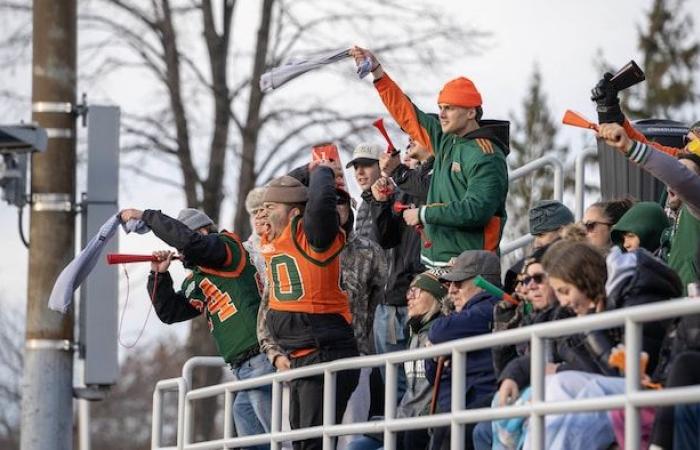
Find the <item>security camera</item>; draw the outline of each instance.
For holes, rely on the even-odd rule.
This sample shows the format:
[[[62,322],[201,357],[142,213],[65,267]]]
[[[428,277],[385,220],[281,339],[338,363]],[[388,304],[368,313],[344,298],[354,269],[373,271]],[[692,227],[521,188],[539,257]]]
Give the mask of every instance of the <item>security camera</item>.
[[[29,124],[20,124],[18,125],[0,125],[0,153],[13,153],[18,154],[36,152],[42,152],[46,150],[47,142],[48,138],[45,129],[35,125]]]

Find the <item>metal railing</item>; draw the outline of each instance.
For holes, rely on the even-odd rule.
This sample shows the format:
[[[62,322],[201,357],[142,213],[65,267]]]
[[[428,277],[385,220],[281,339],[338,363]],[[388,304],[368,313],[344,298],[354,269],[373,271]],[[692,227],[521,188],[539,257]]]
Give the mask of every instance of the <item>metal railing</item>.
[[[560,201],[563,199],[564,181],[563,173],[564,169],[562,162],[553,155],[547,155],[532,161],[531,161],[520,167],[509,172],[509,184],[519,179],[529,175],[542,168],[551,166],[554,174],[554,187],[553,198]],[[511,241],[500,245],[500,252],[502,256],[512,252],[527,245],[535,239],[529,233]]]
[[[529,417],[530,436],[533,450],[545,448],[545,415],[608,410],[625,408],[625,450],[640,449],[640,407],[700,402],[700,386],[666,389],[659,391],[640,391],[640,368],[641,324],[700,312],[700,301],[696,299],[678,299],[493,333],[459,340],[414,350],[344,359],[272,374],[253,379],[231,382],[190,390],[185,377],[159,381],[154,394],[153,431],[153,449],[215,449],[241,447],[269,443],[273,450],[279,449],[282,442],[322,437],[324,450],[331,450],[336,436],[367,433],[384,433],[384,447],[390,450],[396,448],[396,433],[400,431],[451,426],[451,449],[464,449],[464,424],[469,423],[517,417]],[[546,403],[544,398],[545,378],[545,350],[544,340],[583,332],[621,326],[625,328],[626,361],[625,392],[619,395]],[[467,361],[466,352],[523,342],[530,340],[532,393],[531,402],[525,405],[465,410],[465,373]],[[433,358],[450,353],[452,360],[452,412],[432,415],[397,419],[397,366],[406,361]],[[385,420],[348,424],[334,424],[335,380],[337,371],[382,366],[386,369],[385,404]],[[290,380],[323,374],[324,379],[323,426],[282,432],[282,384]],[[232,396],[238,391],[264,386],[272,384],[272,417],[270,433],[243,437],[232,437]],[[192,443],[192,401],[224,394],[226,407],[223,439]],[[178,391],[177,447],[161,447],[161,391],[173,389]]]
[[[578,154],[575,160],[575,207],[574,216],[577,221],[582,220],[584,212],[585,188],[585,164],[588,159],[593,159],[597,157],[597,147],[586,147]]]

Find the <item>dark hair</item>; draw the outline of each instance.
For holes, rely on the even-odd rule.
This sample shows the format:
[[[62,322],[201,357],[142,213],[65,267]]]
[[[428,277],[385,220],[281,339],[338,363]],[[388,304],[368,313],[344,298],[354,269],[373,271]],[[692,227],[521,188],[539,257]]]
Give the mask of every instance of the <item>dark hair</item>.
[[[624,197],[626,198],[615,199],[607,201],[600,201],[593,204],[588,208],[595,207],[601,209],[603,214],[612,224],[616,224],[620,219],[635,203],[635,199],[631,197]]]
[[[599,250],[587,243],[570,241],[560,241],[551,245],[545,254],[542,261],[543,266],[548,275],[562,280],[573,285],[590,299],[599,304],[605,301],[605,285],[607,278],[607,269],[604,257]]]
[[[477,106],[475,109],[476,112],[475,119],[478,122],[482,119],[483,115],[483,109],[481,106]]]
[[[690,161],[694,163],[696,165],[697,169],[692,172],[694,172],[699,175],[700,175],[699,170],[700,172],[700,156],[693,153],[689,153],[687,154],[683,154],[678,156],[678,159],[681,160],[685,159]]]

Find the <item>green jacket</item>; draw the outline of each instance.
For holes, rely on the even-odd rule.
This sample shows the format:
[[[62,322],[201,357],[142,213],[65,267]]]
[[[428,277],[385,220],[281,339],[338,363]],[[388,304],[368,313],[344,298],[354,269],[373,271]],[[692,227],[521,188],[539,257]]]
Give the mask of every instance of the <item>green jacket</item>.
[[[611,233],[612,242],[621,247],[624,241],[624,233],[631,232],[637,235],[640,240],[640,246],[652,253],[656,252],[661,245],[661,237],[664,231],[669,225],[668,219],[662,207],[658,204],[654,202],[639,202],[629,209],[612,228]]]
[[[478,250],[483,249],[497,252],[506,220],[505,202],[508,189],[508,177],[506,157],[509,152],[508,143],[508,122],[498,121],[480,121],[480,128],[462,137],[443,133],[438,119],[421,111],[403,93],[387,74],[375,81],[375,86],[391,115],[406,132],[433,152],[435,159],[426,206],[420,208],[420,218],[425,227],[427,238],[433,243],[429,248],[423,245],[421,257],[423,263],[430,266],[446,266],[451,259],[466,250]]]
[[[683,206],[681,210],[676,231],[673,237],[671,249],[668,259],[668,265],[677,272],[680,277],[683,284],[683,293],[687,296],[687,284],[694,282],[698,279],[698,268],[695,264],[695,258],[697,250],[700,244],[700,220],[696,219],[693,215],[688,212],[687,206]]]

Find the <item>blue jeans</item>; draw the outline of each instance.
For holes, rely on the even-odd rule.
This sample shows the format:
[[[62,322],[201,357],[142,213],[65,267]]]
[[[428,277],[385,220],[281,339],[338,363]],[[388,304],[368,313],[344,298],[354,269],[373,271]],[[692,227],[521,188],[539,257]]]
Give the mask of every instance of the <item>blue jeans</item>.
[[[363,436],[350,442],[345,450],[377,450],[383,448],[383,442],[377,440],[367,436]]]
[[[266,433],[270,431],[271,413],[271,386],[267,385],[259,388],[236,392],[233,408],[234,421],[238,437]],[[250,379],[271,373],[275,370],[265,355],[261,353],[247,360],[237,367],[232,369],[233,376],[237,380]],[[247,447],[254,449],[269,449],[269,445]]]
[[[611,422],[606,411],[557,415],[547,415],[545,420],[546,448],[550,450],[597,450],[606,449],[615,442],[615,436]],[[618,377],[607,377],[595,374],[575,371],[564,371],[546,377],[545,388],[545,399],[549,402],[592,398],[625,393],[625,379]],[[525,435],[524,450],[530,450],[530,437]]]
[[[484,422],[478,423],[474,429],[473,434],[473,442],[475,450],[491,450],[492,448],[493,442],[492,425],[490,421],[488,422]]]
[[[407,307],[380,304],[376,307],[373,329],[376,354],[380,354],[403,350],[407,350],[408,339],[406,332],[408,318]],[[400,401],[405,391],[406,381],[403,365],[398,365],[397,388],[397,399]],[[382,378],[386,380],[383,366],[380,367]]]
[[[700,448],[700,404],[687,404],[683,405],[677,405],[675,409],[674,443],[674,450],[696,449]]]

